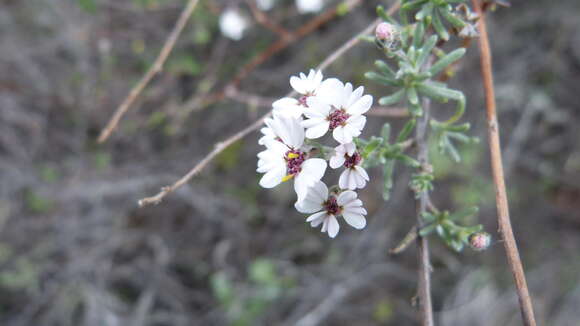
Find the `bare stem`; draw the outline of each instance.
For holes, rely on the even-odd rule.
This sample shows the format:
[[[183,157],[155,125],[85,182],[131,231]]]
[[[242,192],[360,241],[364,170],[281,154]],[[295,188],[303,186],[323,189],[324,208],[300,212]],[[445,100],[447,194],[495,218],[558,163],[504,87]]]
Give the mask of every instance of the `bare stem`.
[[[159,193],[154,196],[142,199],[138,202],[140,206],[144,206],[152,204],[157,204],[161,202],[163,198],[191,180],[195,176],[201,172],[209,163],[229,146],[262,126],[263,121],[271,115],[270,111],[255,121],[250,125],[223,141],[217,144],[213,150],[209,153],[185,175],[170,186],[163,187]],[[373,29],[377,22],[375,21],[370,25],[336,50],[317,67],[317,69],[323,69],[339,58],[340,56],[359,43],[361,37],[367,34]],[[388,13],[393,14],[399,7],[399,0],[389,8]],[[286,95],[287,97],[295,95],[295,92],[291,92]],[[336,55],[337,52],[341,55]]]
[[[429,246],[428,239],[417,234],[418,258],[419,265],[418,276],[418,294],[420,311],[421,325],[426,326],[434,326],[431,292],[431,270]],[[423,107],[423,115],[417,119],[417,124],[415,136],[415,143],[418,151],[417,158],[421,165],[422,169],[429,170],[429,158],[428,153],[429,151],[427,137],[429,123],[430,107],[430,100],[425,96],[422,101]],[[429,199],[429,195],[427,191],[423,191],[418,197],[416,208],[418,229],[422,228],[424,223],[422,217],[427,210]]]
[[[481,56],[481,68],[485,97],[488,127],[488,133],[491,158],[491,162],[496,195],[496,201],[498,216],[499,231],[503,240],[504,247],[509,265],[515,281],[523,322],[527,326],[535,326],[536,324],[531,299],[528,288],[523,267],[511,225],[507,195],[504,176],[499,131],[496,109],[493,80],[491,53],[485,19],[485,13],[482,9],[481,4],[479,0],[472,0],[473,6],[480,16],[479,23],[479,31],[480,33],[479,44]]]

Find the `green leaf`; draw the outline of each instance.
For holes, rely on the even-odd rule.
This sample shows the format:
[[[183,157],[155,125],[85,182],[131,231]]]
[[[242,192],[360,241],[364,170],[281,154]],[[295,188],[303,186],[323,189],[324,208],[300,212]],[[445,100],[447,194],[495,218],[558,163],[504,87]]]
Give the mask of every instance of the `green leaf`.
[[[433,64],[429,70],[430,73],[434,76],[436,75],[454,62],[458,60],[464,55],[466,51],[465,48],[460,48],[451,52],[443,57],[434,64]]]
[[[395,73],[390,67],[387,63],[381,60],[376,60],[375,62],[375,66],[386,76],[390,78],[395,79]]]
[[[457,221],[461,221],[466,218],[474,215],[478,213],[480,209],[476,206],[472,206],[459,211],[452,214],[448,217],[450,220]]]
[[[381,136],[385,142],[389,142],[388,141],[390,137],[390,134],[391,128],[389,123],[385,123],[382,128],[381,131]]]
[[[413,1],[408,1],[404,3],[401,7],[401,10],[412,10],[419,9],[422,5],[423,4],[429,0],[411,0]]]
[[[364,74],[366,78],[379,83],[390,86],[399,86],[400,84],[399,82],[394,79],[388,77],[377,73],[375,72],[368,72]]]
[[[373,136],[369,141],[365,147],[364,147],[362,155],[363,157],[364,158],[368,157],[371,153],[375,151],[383,142],[383,138]]]
[[[424,36],[425,30],[425,26],[423,22],[418,22],[415,24],[415,28],[413,42],[413,46],[418,49],[420,48]]]
[[[393,186],[393,174],[395,165],[395,161],[393,160],[387,160],[383,166],[384,178],[383,188],[383,192],[382,194],[385,201],[389,200],[390,196],[390,193]]]
[[[95,0],[78,0],[78,3],[81,9],[89,13],[95,13],[97,9],[97,6]]]
[[[424,227],[419,230],[419,235],[423,237],[427,236],[435,230],[437,226],[437,224],[431,224]]]
[[[434,6],[432,2],[430,2],[422,6],[421,10],[416,13],[415,18],[418,21],[422,21],[425,17],[432,16]]]
[[[396,21],[388,15],[383,6],[379,5],[376,9],[377,15],[383,20],[388,22],[392,24],[396,24]],[[421,1],[425,1],[427,0],[423,0]]]
[[[416,168],[420,167],[420,162],[414,159],[409,156],[402,154],[397,154],[399,155],[395,155],[395,157],[396,159],[401,161],[406,165],[411,167]]]
[[[455,15],[445,8],[444,10],[443,8],[439,10],[439,11],[446,20],[450,22],[453,26],[459,29],[465,27],[466,23]]]
[[[411,133],[414,129],[416,125],[416,119],[410,119],[404,126],[398,136],[396,141],[399,143],[404,141],[409,137]]]
[[[436,44],[438,39],[436,35],[431,35],[426,41],[421,49],[420,53],[417,59],[417,64],[418,66],[422,66],[425,62],[428,56],[429,55]]]
[[[406,91],[407,97],[408,99],[411,104],[411,105],[415,105],[415,106],[419,104],[419,100],[417,92],[418,91],[414,88],[416,87],[411,87],[407,88],[407,93]]]
[[[402,98],[405,93],[404,89],[402,89],[388,96],[383,97],[379,99],[379,104],[382,105],[392,105],[397,103],[401,101]]]
[[[445,41],[449,41],[449,35],[446,28],[443,25],[437,12],[434,12],[432,16],[432,25],[435,30],[440,37]]]

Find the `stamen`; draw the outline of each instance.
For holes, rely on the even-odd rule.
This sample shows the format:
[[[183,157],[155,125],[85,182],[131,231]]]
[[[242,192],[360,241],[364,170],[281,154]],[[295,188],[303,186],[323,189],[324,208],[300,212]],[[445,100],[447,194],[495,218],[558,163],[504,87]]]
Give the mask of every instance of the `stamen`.
[[[286,182],[290,180],[295,176],[291,174],[290,174],[288,175],[287,175],[282,178],[282,182]]]
[[[285,159],[287,163],[287,174],[293,176],[297,174],[301,171],[301,167],[302,163],[306,160],[306,153],[298,151],[292,150],[291,150],[286,153],[285,158]]]
[[[330,123],[329,129],[332,130],[340,126],[344,126],[346,124],[346,120],[351,116],[343,109],[337,110],[336,108],[333,112],[331,112],[327,119]]]
[[[326,202],[324,204],[325,209],[328,214],[331,215],[335,215],[335,216],[341,213],[343,209],[343,207],[338,205],[336,196],[330,196]]]
[[[344,166],[347,168],[352,168],[357,165],[359,164],[362,159],[361,155],[357,152],[353,152],[355,153],[351,156],[350,156],[347,154],[345,154],[345,159]]]

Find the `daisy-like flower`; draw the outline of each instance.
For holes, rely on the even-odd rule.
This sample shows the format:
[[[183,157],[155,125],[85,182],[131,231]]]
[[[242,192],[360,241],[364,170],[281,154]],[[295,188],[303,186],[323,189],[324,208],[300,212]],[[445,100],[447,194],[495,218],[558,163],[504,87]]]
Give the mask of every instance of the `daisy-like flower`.
[[[298,211],[304,213],[314,213],[307,218],[306,222],[310,223],[312,227],[317,227],[322,224],[321,232],[327,232],[330,238],[334,238],[338,233],[340,228],[337,217],[342,216],[348,224],[357,229],[363,229],[366,225],[366,221],[365,216],[368,212],[362,207],[362,202],[354,191],[349,190],[341,192],[340,194],[330,193],[326,185],[323,182],[319,181],[309,188],[307,194],[303,200],[296,203],[295,206]]]
[[[369,176],[364,168],[360,166],[362,158],[359,152],[357,151],[354,143],[348,143],[346,144],[341,144],[335,148],[335,154],[330,159],[330,167],[336,169],[342,166],[346,168],[341,174],[339,180],[339,187],[342,189],[347,189],[354,190],[357,188],[363,188],[369,180]]]
[[[322,0],[296,0],[296,4],[300,13],[312,13],[319,12],[322,8],[324,5],[324,1]]]
[[[349,82],[345,85],[339,82],[327,85],[330,86],[320,90],[316,97],[308,97],[307,102],[309,109],[304,111],[304,115],[308,118],[301,124],[307,129],[305,135],[308,138],[313,139],[321,137],[328,131],[332,131],[334,139],[342,144],[351,143],[354,137],[359,136],[366,123],[366,118],[363,114],[367,112],[372,105],[373,99],[371,95],[363,95],[364,89],[362,86],[353,91],[353,86]]]
[[[324,85],[327,87],[331,86],[327,81],[323,82],[323,76],[320,70],[316,71],[312,68],[307,76],[303,73],[301,73],[297,76],[291,76],[290,83],[294,90],[301,95],[298,99],[287,97],[282,98],[276,101],[272,105],[275,113],[279,114],[288,115],[295,117],[300,117],[307,106],[307,98],[317,94],[319,89]]]
[[[243,36],[245,30],[249,27],[249,23],[247,18],[243,15],[236,9],[228,8],[220,15],[219,22],[219,26],[221,31],[223,35],[233,40],[240,40]]]
[[[308,188],[321,179],[326,169],[327,165],[325,160],[318,158],[308,158],[308,151],[303,147],[304,139],[304,130],[301,126],[299,120],[288,117],[274,115],[273,119],[266,119],[267,126],[274,135],[273,139],[267,140],[264,143],[267,149],[257,154],[259,158],[257,172],[261,173],[265,173],[258,184],[265,188],[272,188],[285,181],[294,179],[294,188],[300,201],[305,196]]]

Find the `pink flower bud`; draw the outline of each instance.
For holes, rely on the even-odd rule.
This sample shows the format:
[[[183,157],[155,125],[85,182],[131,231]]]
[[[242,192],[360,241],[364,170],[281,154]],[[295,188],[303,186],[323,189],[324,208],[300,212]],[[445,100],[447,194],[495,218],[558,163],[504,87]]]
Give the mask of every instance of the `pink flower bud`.
[[[375,32],[376,39],[382,41],[390,42],[394,41],[395,38],[397,33],[397,28],[393,25],[389,23],[385,22],[382,22],[376,27]]]
[[[481,251],[485,250],[490,246],[491,242],[491,236],[489,233],[485,232],[481,231],[483,232],[478,232],[474,233],[469,236],[469,244],[472,249],[477,251]]]

